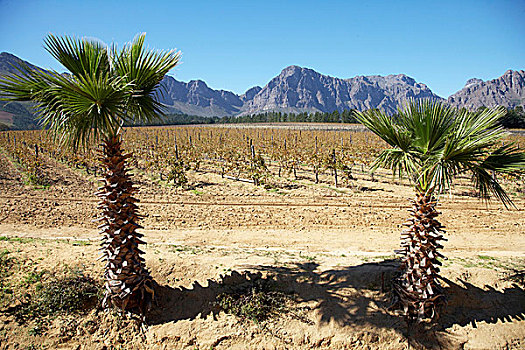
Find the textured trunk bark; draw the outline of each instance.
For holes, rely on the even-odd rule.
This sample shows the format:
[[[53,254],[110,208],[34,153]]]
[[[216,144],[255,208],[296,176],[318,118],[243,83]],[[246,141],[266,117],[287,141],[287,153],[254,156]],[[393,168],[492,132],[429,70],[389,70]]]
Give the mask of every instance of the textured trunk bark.
[[[394,281],[394,308],[402,309],[408,322],[421,322],[435,319],[439,316],[437,310],[444,297],[438,282],[440,261],[437,259],[445,257],[437,251],[443,247],[439,242],[447,239],[443,238],[444,228],[435,218],[439,215],[435,208],[437,201],[432,197],[419,192],[413,202],[413,206],[411,210],[412,216],[404,225],[408,228],[401,233],[401,250],[395,251],[401,255],[401,266],[402,272],[400,277]]]
[[[149,309],[154,295],[151,276],[145,266],[139,246],[145,243],[140,239],[144,236],[135,230],[142,228],[138,223],[139,217],[136,204],[139,200],[132,196],[137,192],[127,171],[127,160],[131,155],[122,153],[120,136],[114,136],[103,141],[101,155],[99,159],[104,169],[103,185],[99,188],[96,194],[100,199],[98,207],[101,213],[99,229],[102,235],[102,254],[101,259],[105,261],[105,296],[103,302],[104,308],[113,305],[125,311],[137,312],[144,316]]]

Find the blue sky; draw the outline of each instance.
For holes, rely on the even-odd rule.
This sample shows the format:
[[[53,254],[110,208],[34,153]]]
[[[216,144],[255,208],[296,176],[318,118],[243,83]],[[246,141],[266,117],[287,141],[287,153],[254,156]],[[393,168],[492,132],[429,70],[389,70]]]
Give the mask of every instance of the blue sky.
[[[383,75],[404,73],[427,85],[437,94],[446,97],[463,87],[467,79],[477,77],[485,80],[499,77],[508,69],[525,69],[525,0],[505,1],[500,0],[454,1],[290,1],[225,1],[86,1],[58,1],[0,0],[0,51],[7,51],[44,68],[63,70],[43,48],[42,42],[47,33],[95,37],[107,43],[115,42],[121,45],[130,40],[139,32],[146,32],[149,47],[161,49],[178,48],[182,53],[182,64],[169,74],[180,80],[203,79],[212,88],[229,90],[240,93],[255,85],[263,86],[285,67],[293,64],[308,67],[328,75],[345,78],[361,75]]]

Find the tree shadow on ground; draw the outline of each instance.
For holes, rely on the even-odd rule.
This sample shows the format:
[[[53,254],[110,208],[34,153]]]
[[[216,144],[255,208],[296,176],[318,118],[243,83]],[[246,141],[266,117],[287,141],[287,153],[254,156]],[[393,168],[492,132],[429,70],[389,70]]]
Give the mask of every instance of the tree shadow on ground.
[[[511,322],[514,320],[525,320],[525,290],[516,284],[501,291],[497,290],[491,286],[487,285],[483,288],[478,287],[462,280],[455,283],[445,278],[441,278],[449,286],[444,289],[448,299],[445,311],[442,315],[439,323],[442,329],[448,328],[455,324],[462,326],[470,324],[475,328],[477,327],[476,323],[483,321],[488,323],[505,322]]]
[[[215,319],[219,309],[215,304],[218,294],[231,293],[251,285],[258,279],[272,279],[282,292],[295,294],[297,303],[308,305],[313,324],[336,322],[340,327],[360,325],[370,326],[374,328],[393,329],[401,334],[409,335],[411,346],[429,348],[460,348],[462,343],[446,330],[456,324],[463,326],[471,324],[475,327],[477,322],[508,322],[525,319],[525,291],[517,285],[499,291],[489,286],[480,288],[465,281],[454,282],[444,278],[444,291],[447,296],[448,304],[437,323],[431,327],[416,327],[409,330],[403,319],[388,312],[391,282],[398,270],[398,260],[386,260],[381,262],[364,264],[322,271],[318,270],[319,265],[313,262],[282,266],[243,266],[244,273],[235,271],[218,281],[209,280],[206,287],[195,281],[191,289],[156,285],[157,305],[151,312],[148,318],[148,324],[158,324],[185,319],[205,318],[212,314]]]

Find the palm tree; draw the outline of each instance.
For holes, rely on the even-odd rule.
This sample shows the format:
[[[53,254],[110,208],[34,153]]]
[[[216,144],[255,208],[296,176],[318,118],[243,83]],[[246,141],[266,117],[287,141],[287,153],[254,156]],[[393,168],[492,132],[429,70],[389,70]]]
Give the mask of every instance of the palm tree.
[[[143,235],[136,230],[140,228],[135,195],[136,191],[127,168],[127,159],[132,155],[123,153],[121,136],[124,124],[150,121],[162,114],[162,106],[157,100],[159,84],[167,72],[178,64],[180,53],[175,51],[152,51],[144,46],[145,35],[141,34],[118,51],[115,45],[110,47],[94,39],[80,39],[50,35],[44,40],[46,50],[70,72],[62,75],[54,71],[35,70],[23,65],[18,68],[18,72],[0,79],[0,92],[4,100],[33,102],[43,127],[49,131],[59,143],[74,149],[96,142],[101,143],[100,160],[105,172],[103,183],[96,194],[100,199],[98,207],[101,211],[99,228],[102,235],[102,258],[105,262],[105,288],[104,307],[115,306],[123,310],[138,312],[144,316],[154,295],[151,276],[145,266],[140,245],[144,243],[141,239]]]
[[[525,154],[509,143],[501,145],[506,132],[499,124],[499,120],[505,115],[505,108],[491,108],[478,113],[471,113],[465,110],[458,111],[436,101],[421,100],[409,102],[395,117],[390,117],[377,110],[356,113],[357,119],[392,147],[379,154],[372,168],[384,167],[392,170],[394,174],[408,177],[415,188],[416,195],[412,203],[411,216],[405,224],[406,228],[401,234],[401,250],[396,251],[401,257],[401,276],[394,281],[394,308],[399,307],[409,322],[429,321],[437,318],[437,307],[445,298],[438,282],[440,259],[445,257],[437,251],[442,248],[441,241],[445,240],[443,226],[435,219],[439,214],[436,210],[439,195],[450,190],[454,178],[461,174],[470,174],[480,196],[486,200],[492,195],[502,201],[505,206],[512,205],[511,200],[494,175],[496,173],[516,173],[524,170],[525,164]]]

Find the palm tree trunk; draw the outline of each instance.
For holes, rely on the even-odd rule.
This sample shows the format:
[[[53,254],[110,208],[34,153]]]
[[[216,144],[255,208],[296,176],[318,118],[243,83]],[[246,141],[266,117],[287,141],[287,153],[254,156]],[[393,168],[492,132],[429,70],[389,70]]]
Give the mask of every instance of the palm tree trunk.
[[[413,202],[413,207],[410,211],[413,216],[403,225],[409,227],[401,233],[401,250],[395,251],[402,256],[401,268],[402,272],[400,277],[394,281],[394,303],[393,308],[401,308],[408,322],[430,320],[438,318],[437,307],[443,298],[440,287],[437,281],[441,263],[438,259],[445,257],[436,250],[444,247],[438,241],[447,240],[443,237],[444,227],[435,219],[439,214],[435,208],[437,201],[431,196],[419,192]]]
[[[141,256],[143,253],[138,246],[145,243],[140,239],[144,236],[135,230],[142,228],[138,223],[139,217],[136,204],[139,200],[132,196],[137,192],[127,171],[127,160],[131,155],[122,153],[120,136],[116,135],[103,140],[100,161],[104,170],[103,184],[96,194],[100,199],[98,207],[101,211],[100,224],[99,228],[102,235],[102,254],[101,259],[105,261],[105,295],[103,303],[103,307],[115,306],[123,310],[138,312],[143,316],[150,306],[153,295],[152,280]]]

